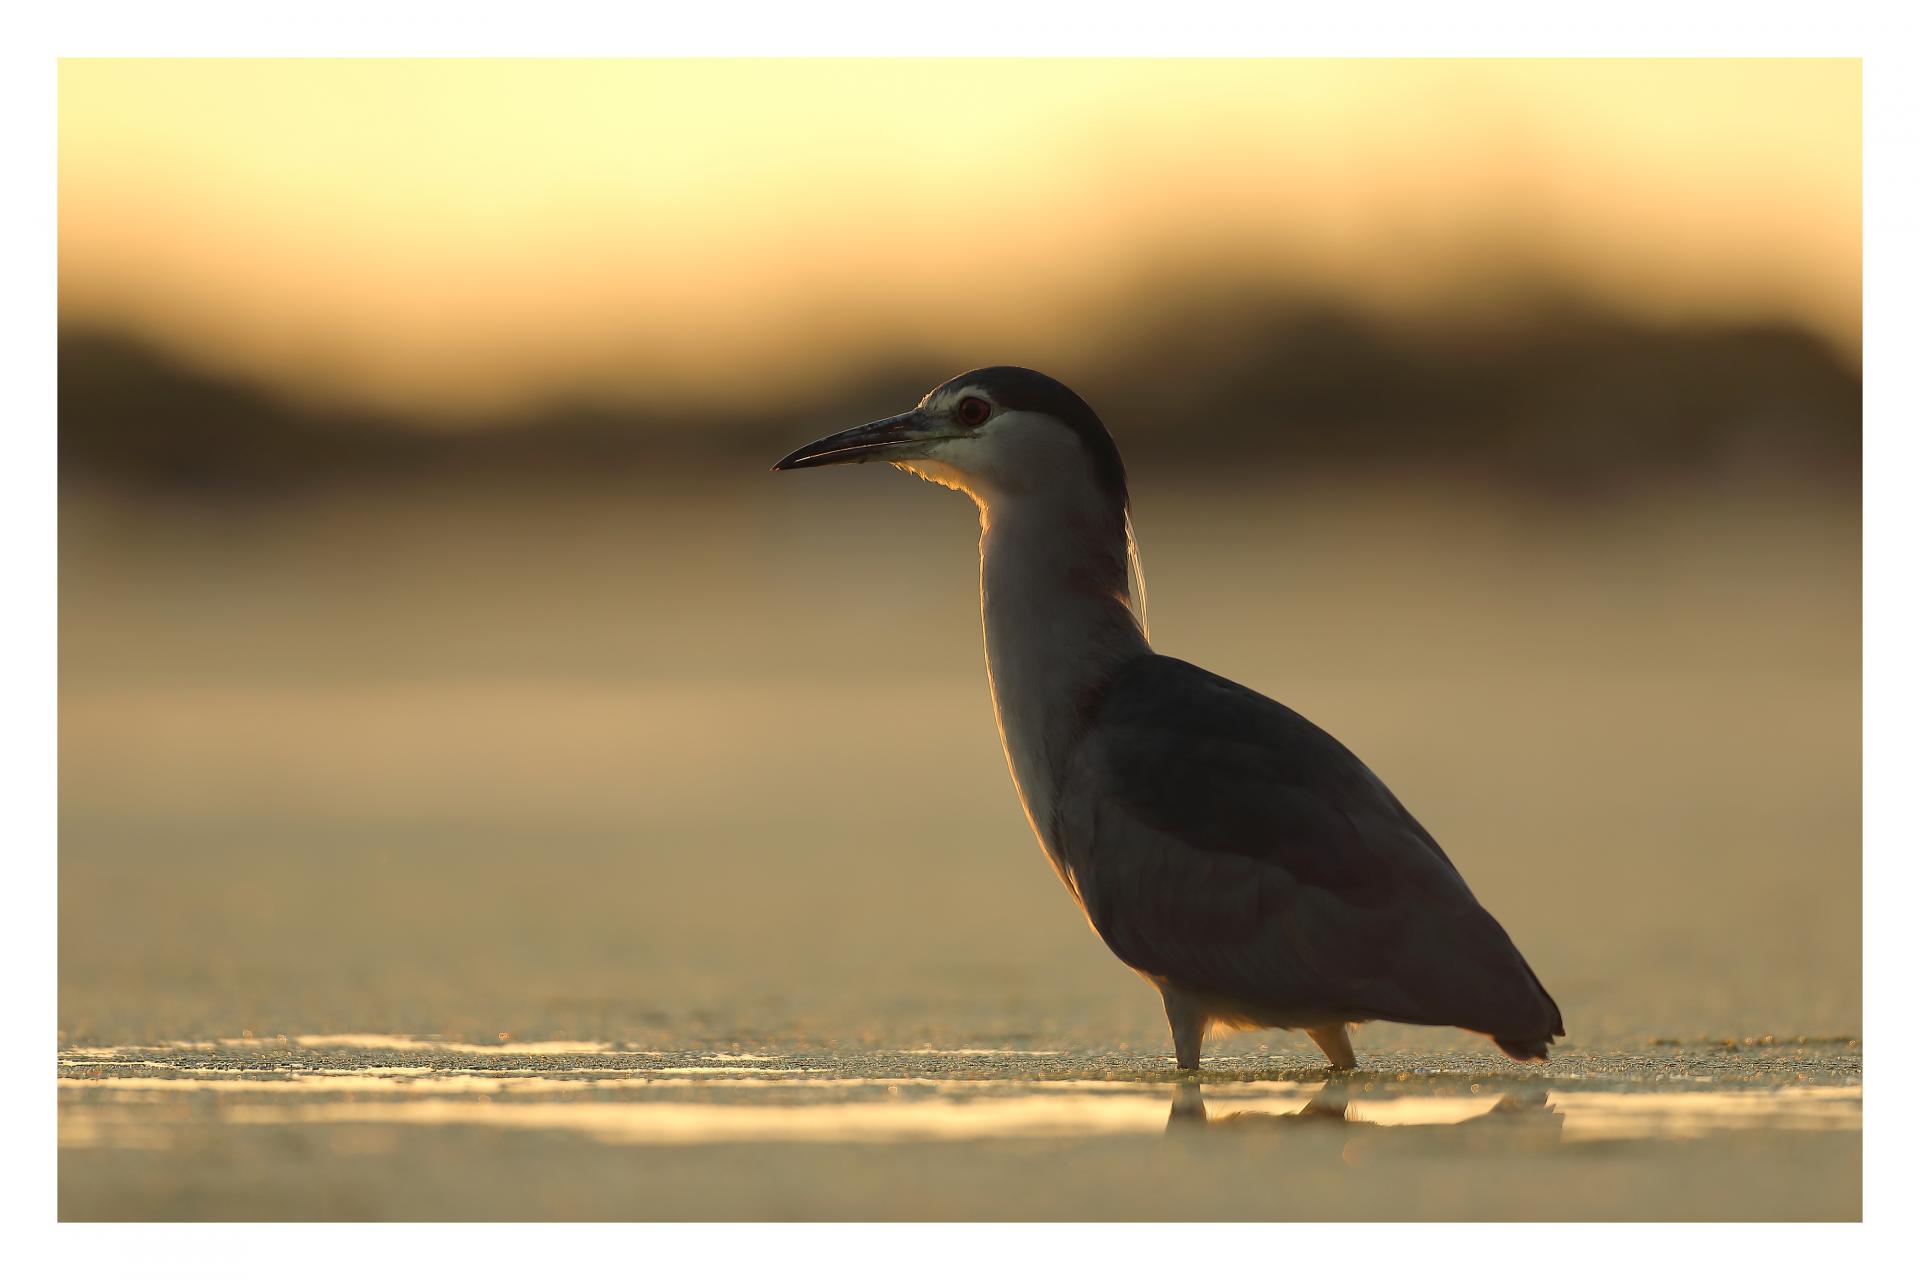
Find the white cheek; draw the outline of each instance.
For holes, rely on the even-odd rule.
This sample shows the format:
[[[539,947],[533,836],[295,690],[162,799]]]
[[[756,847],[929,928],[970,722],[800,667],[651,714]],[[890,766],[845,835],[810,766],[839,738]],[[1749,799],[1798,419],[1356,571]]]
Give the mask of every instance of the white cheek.
[[[985,432],[978,435],[941,441],[930,449],[929,457],[895,462],[895,466],[933,483],[968,494],[978,501],[983,500],[989,488],[998,450],[994,441],[984,438]]]
[[[930,449],[928,457],[895,464],[935,483],[967,493],[983,504],[1013,491],[1029,488],[1036,477],[1057,476],[1076,464],[1080,447],[1071,433],[1050,419],[1009,411],[998,414],[975,433],[942,441]]]
[[[993,424],[974,435],[941,442],[936,458],[965,476],[980,477],[989,474],[1000,451],[997,441],[992,438]]]
[[[1037,425],[1019,412],[1003,412],[969,435],[941,442],[936,458],[972,479],[988,482],[1011,466],[1018,465],[1024,444],[1030,444]]]

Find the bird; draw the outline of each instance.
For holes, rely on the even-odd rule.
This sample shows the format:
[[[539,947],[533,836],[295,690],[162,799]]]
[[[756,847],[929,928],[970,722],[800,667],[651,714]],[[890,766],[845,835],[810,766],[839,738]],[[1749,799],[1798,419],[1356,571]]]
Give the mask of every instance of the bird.
[[[939,384],[910,410],[814,440],[776,462],[773,471],[881,461],[972,498],[980,512],[980,593],[989,687],[1000,737],[1018,799],[1048,861],[1106,947],[1160,992],[1180,1072],[1199,1070],[1204,1039],[1213,1029],[1278,1028],[1305,1032],[1337,1072],[1357,1068],[1348,1028],[1371,1021],[1459,1028],[1486,1035],[1512,1060],[1543,1060],[1564,1030],[1559,1009],[1503,927],[1480,904],[1440,845],[1372,771],[1336,738],[1278,701],[1150,646],[1126,469],[1113,437],[1091,405],[1061,382],[1028,368],[1007,365],[976,368]]]

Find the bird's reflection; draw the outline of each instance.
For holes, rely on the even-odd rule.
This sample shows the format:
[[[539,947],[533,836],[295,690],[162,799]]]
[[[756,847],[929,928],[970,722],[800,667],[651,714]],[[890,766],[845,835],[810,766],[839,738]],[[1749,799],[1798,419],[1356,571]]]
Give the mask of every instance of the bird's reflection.
[[[1200,1084],[1187,1080],[1176,1085],[1167,1123],[1168,1134],[1203,1130],[1274,1131],[1320,1130],[1430,1138],[1474,1135],[1501,1136],[1558,1142],[1563,1118],[1542,1089],[1520,1089],[1500,1093],[1488,1109],[1462,1119],[1430,1119],[1378,1120],[1359,1116],[1349,1084],[1331,1079],[1298,1110],[1284,1113],[1242,1110],[1210,1115]],[[1391,1100],[1402,1105],[1429,1101],[1444,1104],[1446,1110],[1456,1115],[1458,1099],[1423,1099],[1401,1096]],[[1385,1102],[1389,1099],[1367,1099],[1371,1102]]]

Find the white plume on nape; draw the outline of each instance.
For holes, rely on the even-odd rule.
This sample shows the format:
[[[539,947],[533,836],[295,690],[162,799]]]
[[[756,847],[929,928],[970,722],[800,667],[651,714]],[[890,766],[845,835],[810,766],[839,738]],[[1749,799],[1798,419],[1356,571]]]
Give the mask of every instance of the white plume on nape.
[[[1143,568],[1129,510],[1123,513],[1123,521],[1128,568],[1130,606],[1140,627],[1142,635],[1150,640],[1146,586]]]

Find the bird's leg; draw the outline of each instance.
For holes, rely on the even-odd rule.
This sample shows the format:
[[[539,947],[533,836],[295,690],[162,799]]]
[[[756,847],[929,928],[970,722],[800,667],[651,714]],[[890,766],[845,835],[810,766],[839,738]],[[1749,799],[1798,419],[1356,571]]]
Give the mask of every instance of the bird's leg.
[[[1210,1017],[1198,1003],[1170,986],[1160,988],[1174,1043],[1177,1067],[1181,1070],[1198,1070],[1201,1048]]]
[[[1329,1059],[1333,1069],[1347,1071],[1355,1069],[1357,1062],[1350,1043],[1346,1023],[1337,1022],[1323,1026],[1306,1028],[1307,1033],[1313,1041]]]

